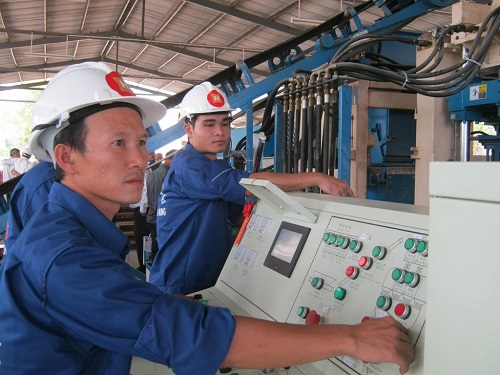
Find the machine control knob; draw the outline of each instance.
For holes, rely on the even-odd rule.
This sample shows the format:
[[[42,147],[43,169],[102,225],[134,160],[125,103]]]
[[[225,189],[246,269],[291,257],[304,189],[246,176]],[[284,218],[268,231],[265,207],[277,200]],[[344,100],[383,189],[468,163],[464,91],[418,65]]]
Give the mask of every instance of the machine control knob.
[[[362,256],[358,261],[358,265],[362,268],[366,270],[367,270],[371,267],[373,262],[371,258],[366,256]]]
[[[358,240],[354,240],[354,239],[350,241],[349,245],[349,249],[354,252],[357,253],[361,250],[362,246],[362,242]]]
[[[354,279],[359,275],[359,270],[358,268],[353,266],[348,266],[345,272],[345,273],[349,278]]]
[[[413,288],[417,286],[420,278],[418,274],[411,272],[407,272],[404,277],[404,283]]]
[[[335,289],[334,294],[334,298],[338,300],[343,300],[345,298],[346,294],[346,290],[344,288],[340,287],[339,287]]]
[[[404,245],[405,249],[409,252],[411,253],[415,253],[418,241],[418,240],[412,238],[408,238],[405,242]]]
[[[311,284],[315,289],[320,290],[322,287],[324,283],[324,281],[323,279],[318,277],[314,277],[311,281]]]
[[[387,252],[386,248],[382,246],[375,246],[372,251],[372,253],[373,257],[379,260],[381,260],[386,256]]]
[[[309,312],[309,308],[304,306],[300,306],[297,310],[297,315],[302,318],[306,318]]]
[[[392,271],[392,275],[391,275],[393,280],[400,284],[404,283],[404,278],[406,273],[404,270],[397,268]]]
[[[392,303],[392,299],[390,297],[384,296],[379,296],[377,299],[376,304],[378,308],[384,311],[390,310],[389,309]]]
[[[323,239],[322,240],[326,243],[327,243],[330,237],[330,233],[326,232],[325,232],[323,236]]]
[[[428,245],[426,241],[420,240],[422,241],[419,241],[416,247],[416,251],[422,256],[426,257],[428,254]]]
[[[361,322],[364,322],[371,319],[372,318],[368,316],[364,316],[361,320]]]
[[[404,319],[408,318],[411,313],[411,308],[409,305],[401,303],[400,303],[395,306],[394,311],[395,314],[402,319]]]
[[[308,314],[306,318],[306,325],[318,325],[322,323],[323,319],[315,310],[311,310]]]

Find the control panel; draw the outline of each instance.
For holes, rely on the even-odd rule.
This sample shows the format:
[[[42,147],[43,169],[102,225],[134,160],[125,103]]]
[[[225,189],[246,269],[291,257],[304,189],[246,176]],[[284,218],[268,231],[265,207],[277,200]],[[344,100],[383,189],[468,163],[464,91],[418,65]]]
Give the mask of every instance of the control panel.
[[[356,324],[364,320],[391,315],[409,329],[410,337],[416,348],[416,357],[410,369],[410,374],[422,374],[423,341],[426,310],[427,268],[429,250],[428,235],[428,210],[424,207],[308,193],[296,193],[286,194],[267,181],[243,179],[242,183],[259,198],[242,236],[233,247],[216,286],[202,292],[211,304],[226,306],[236,314],[296,324]],[[285,374],[333,374],[394,375],[399,374],[398,366],[389,364],[367,364],[346,356],[280,370]]]

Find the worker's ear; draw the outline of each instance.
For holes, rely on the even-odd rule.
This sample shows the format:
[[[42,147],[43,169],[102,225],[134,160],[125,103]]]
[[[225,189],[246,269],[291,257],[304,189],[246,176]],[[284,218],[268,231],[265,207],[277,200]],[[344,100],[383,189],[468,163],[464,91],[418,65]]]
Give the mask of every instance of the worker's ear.
[[[76,171],[75,157],[76,151],[72,149],[69,145],[63,144],[58,144],[54,149],[54,157],[57,165],[67,174],[74,174],[78,171]]]
[[[190,138],[191,138],[193,134],[193,126],[192,124],[188,122],[184,122],[184,130],[189,139]]]

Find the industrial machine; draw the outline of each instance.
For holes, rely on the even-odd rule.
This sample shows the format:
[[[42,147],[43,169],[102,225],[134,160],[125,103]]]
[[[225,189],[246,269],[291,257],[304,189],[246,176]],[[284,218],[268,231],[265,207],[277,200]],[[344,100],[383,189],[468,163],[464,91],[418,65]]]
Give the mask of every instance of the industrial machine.
[[[259,199],[243,234],[233,247],[216,286],[201,292],[203,300],[210,305],[228,307],[235,314],[294,324],[356,324],[366,319],[392,315],[408,328],[417,353],[410,374],[422,374],[424,330],[426,315],[428,248],[428,211],[424,207],[308,193],[285,193],[268,181],[243,179],[241,183]],[[390,364],[367,364],[345,356],[285,369],[233,370],[233,374],[307,374],[311,375],[330,374],[399,375],[397,366]]]

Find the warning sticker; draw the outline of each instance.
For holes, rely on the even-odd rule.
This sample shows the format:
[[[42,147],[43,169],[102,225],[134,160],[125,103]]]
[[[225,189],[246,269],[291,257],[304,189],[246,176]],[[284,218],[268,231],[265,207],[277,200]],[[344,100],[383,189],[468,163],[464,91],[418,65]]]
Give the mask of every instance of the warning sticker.
[[[469,90],[469,100],[473,101],[474,100],[481,100],[486,99],[487,95],[487,86],[486,84],[483,84],[479,85],[475,85],[470,87]]]

